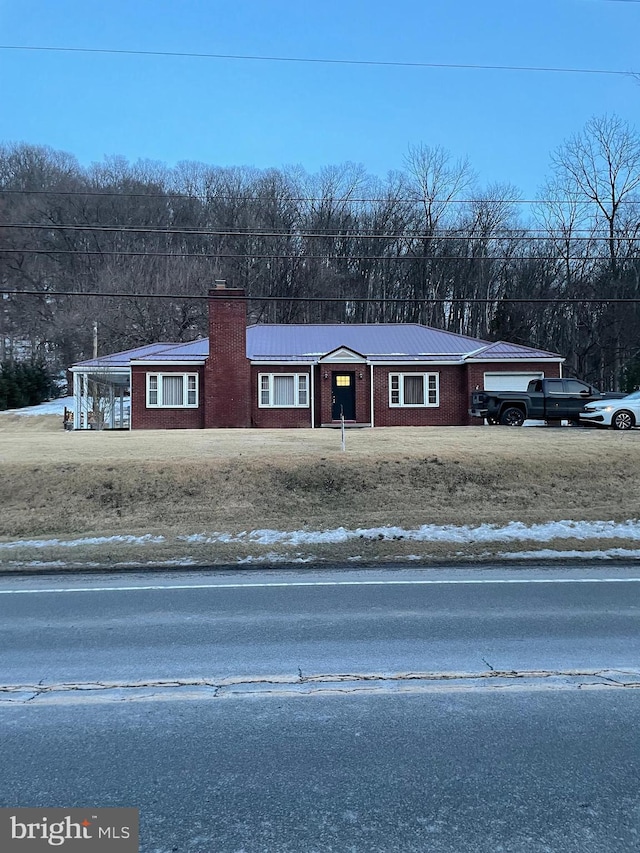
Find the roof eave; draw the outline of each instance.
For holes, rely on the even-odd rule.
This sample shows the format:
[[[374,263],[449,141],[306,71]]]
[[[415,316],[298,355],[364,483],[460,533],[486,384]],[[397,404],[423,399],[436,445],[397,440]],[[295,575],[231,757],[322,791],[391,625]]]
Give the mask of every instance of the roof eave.
[[[204,358],[197,358],[199,359],[179,360],[166,359],[164,360],[149,360],[145,359],[133,360],[129,363],[131,367],[143,366],[144,367],[151,366],[155,367],[160,366],[204,366],[206,359]]]
[[[566,359],[558,355],[552,356],[553,355],[541,356],[532,353],[531,355],[526,355],[516,356],[506,355],[502,357],[473,358],[465,359],[465,363],[483,363],[526,362],[536,362],[563,363]]]

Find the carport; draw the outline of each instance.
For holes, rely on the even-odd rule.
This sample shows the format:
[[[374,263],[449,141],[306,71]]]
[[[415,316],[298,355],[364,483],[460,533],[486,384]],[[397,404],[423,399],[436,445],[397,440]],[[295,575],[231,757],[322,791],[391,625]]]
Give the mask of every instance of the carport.
[[[74,365],[70,369],[73,376],[73,429],[130,429],[130,406],[131,374],[130,361],[150,354],[167,345],[152,344],[109,355],[97,357]]]
[[[103,366],[98,369],[76,365],[71,370],[73,377],[73,429],[130,429],[129,400],[131,377],[129,368],[124,369],[113,366]]]

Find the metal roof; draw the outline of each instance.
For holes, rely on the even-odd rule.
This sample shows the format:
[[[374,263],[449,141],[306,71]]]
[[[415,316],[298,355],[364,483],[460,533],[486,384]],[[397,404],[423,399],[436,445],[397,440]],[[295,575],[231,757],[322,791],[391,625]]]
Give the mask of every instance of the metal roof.
[[[558,354],[509,342],[500,341],[489,345],[481,351],[474,354],[473,358],[484,359],[502,359],[525,358],[535,359],[562,358]]]
[[[73,365],[75,367],[91,368],[128,367],[131,361],[152,356],[156,353],[161,351],[165,348],[175,346],[175,344],[169,343],[155,343],[138,347],[128,350],[84,361]]]
[[[363,355],[370,361],[458,361],[470,358],[512,359],[517,358],[562,358],[557,354],[506,342],[494,343],[417,324],[280,324],[258,324],[247,328],[247,357],[252,360],[269,361],[313,361],[343,346]]]
[[[389,361],[393,362],[428,361],[461,362],[465,360],[552,359],[563,360],[558,354],[502,341],[494,343],[417,324],[255,324],[246,329],[246,355],[251,361],[276,362],[313,362],[343,347],[363,356],[370,362]],[[204,338],[185,343],[156,343],[78,363],[74,368],[103,369],[126,367],[132,362],[160,363],[173,361],[203,363],[209,352],[209,340]]]
[[[463,356],[490,343],[416,324],[261,324],[247,327],[247,356],[252,360],[278,360],[295,358],[312,361],[342,347],[346,347],[372,360],[410,360],[447,356]]]
[[[140,360],[159,362],[166,361],[185,361],[204,362],[208,356],[209,352],[209,341],[205,337],[191,342],[170,345],[161,350],[147,356],[143,356]]]

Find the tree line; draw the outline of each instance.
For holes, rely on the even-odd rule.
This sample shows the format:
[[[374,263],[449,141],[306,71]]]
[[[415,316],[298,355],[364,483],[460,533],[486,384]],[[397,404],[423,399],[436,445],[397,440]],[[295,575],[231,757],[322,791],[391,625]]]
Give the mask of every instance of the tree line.
[[[0,301],[0,360],[15,358],[20,347],[58,368],[92,356],[94,321],[98,321],[100,354],[155,341],[185,341],[207,334],[206,302],[184,298],[190,294],[204,294],[217,278],[247,289],[252,322],[418,322],[485,340],[503,339],[564,354],[567,371],[607,388],[631,388],[640,383],[640,301],[640,283],[640,136],[617,116],[596,117],[551,155],[550,171],[534,204],[524,205],[518,189],[507,182],[481,187],[470,163],[438,147],[419,145],[408,148],[403,168],[378,179],[354,163],[329,166],[312,175],[298,167],[278,169],[229,168],[185,161],[172,168],[157,163],[112,157],[83,168],[72,155],[39,146],[12,143],[0,146],[0,287],[6,290],[37,291],[37,295],[5,295]],[[56,291],[103,293],[110,296],[59,296]],[[141,298],[133,294],[154,294],[171,298]]]

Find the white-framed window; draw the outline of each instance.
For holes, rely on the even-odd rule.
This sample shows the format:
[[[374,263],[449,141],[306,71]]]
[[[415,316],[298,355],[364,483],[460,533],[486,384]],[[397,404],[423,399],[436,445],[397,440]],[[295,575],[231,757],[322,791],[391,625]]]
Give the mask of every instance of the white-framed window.
[[[391,373],[389,377],[389,407],[439,407],[439,373]]]
[[[258,399],[259,407],[264,408],[270,407],[279,408],[309,408],[309,373],[294,374],[274,373],[275,374],[261,373],[258,377]]]
[[[146,401],[147,407],[178,408],[192,408],[198,406],[198,374],[164,373],[151,374],[147,373],[146,378]]]

